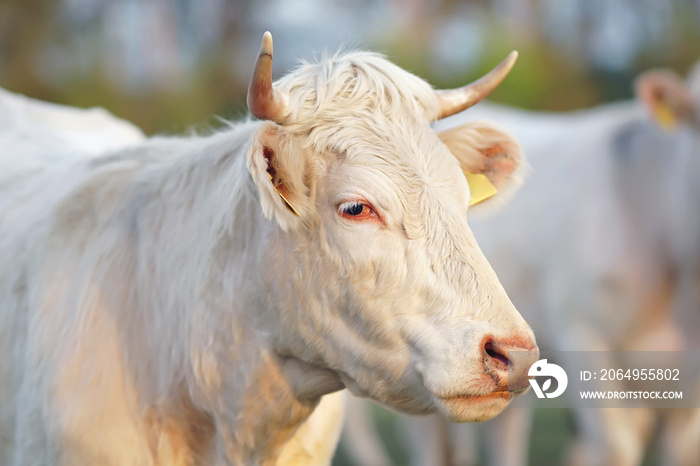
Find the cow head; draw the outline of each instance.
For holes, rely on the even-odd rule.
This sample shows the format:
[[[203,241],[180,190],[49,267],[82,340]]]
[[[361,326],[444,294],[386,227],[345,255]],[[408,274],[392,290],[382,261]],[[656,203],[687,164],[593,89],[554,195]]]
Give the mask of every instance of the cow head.
[[[517,388],[527,388],[526,371],[537,354],[533,333],[515,309],[480,250],[467,223],[471,192],[463,171],[485,174],[499,191],[506,190],[517,178],[522,160],[519,146],[509,135],[487,124],[469,125],[439,134],[431,128],[431,122],[475,104],[504,78],[516,58],[512,55],[491,73],[470,86],[454,91],[434,91],[427,83],[374,54],[357,52],[326,58],[315,64],[306,64],[272,86],[270,71],[272,56],[272,38],[266,33],[249,91],[248,106],[261,121],[249,146],[247,163],[265,216],[277,224],[265,239],[268,268],[265,273],[267,306],[276,309],[277,322],[271,330],[278,353],[313,367],[328,369],[352,392],[408,412],[421,413],[440,412],[456,421],[485,420],[502,411]],[[512,355],[517,351],[535,350],[527,361],[514,362]],[[507,377],[509,367],[519,373],[509,391]]]
[[[635,81],[635,91],[636,97],[643,105],[658,124],[666,130],[671,130],[682,124],[687,124],[700,131],[700,63],[698,63],[687,82],[673,71],[668,69],[657,69],[647,71],[639,75]]]

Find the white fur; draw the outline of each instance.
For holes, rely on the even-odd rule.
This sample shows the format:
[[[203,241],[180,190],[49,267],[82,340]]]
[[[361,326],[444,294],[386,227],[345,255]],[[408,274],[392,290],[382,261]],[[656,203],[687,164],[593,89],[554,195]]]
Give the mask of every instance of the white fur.
[[[105,115],[64,109],[67,117],[3,128],[0,138],[0,258],[0,464],[117,464],[121,465],[270,464],[310,452],[319,429],[331,431],[341,421],[337,408],[318,418],[309,418],[322,396],[345,387],[398,409],[422,414],[439,412],[456,420],[483,420],[500,412],[507,404],[503,399],[471,401],[457,396],[483,396],[502,389],[503,380],[486,370],[483,341],[515,340],[534,347],[533,333],[514,308],[477,246],[466,221],[469,193],[458,159],[428,126],[438,110],[429,85],[374,54],[354,53],[304,65],[277,85],[290,96],[290,125],[248,121],[209,136],[141,140],[138,133],[102,147],[82,139],[82,119],[90,123]],[[384,223],[358,223],[340,217],[336,205],[344,199],[361,196],[381,211]],[[280,183],[300,217],[289,211],[269,180],[267,153]],[[517,170],[521,159],[516,144],[503,135],[512,154],[506,175]],[[326,463],[338,435],[332,434],[314,455]],[[479,150],[490,150],[478,131],[470,136]],[[492,174],[508,182],[498,169]]]

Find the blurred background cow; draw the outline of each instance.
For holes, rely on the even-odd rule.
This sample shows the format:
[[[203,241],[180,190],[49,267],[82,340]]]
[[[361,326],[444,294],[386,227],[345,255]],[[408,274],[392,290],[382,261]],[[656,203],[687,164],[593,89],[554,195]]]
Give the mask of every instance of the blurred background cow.
[[[382,50],[395,62],[442,88],[453,87],[481,75],[514,47],[522,55],[510,78],[495,93],[492,99],[532,110],[565,111],[633,97],[633,79],[646,68],[667,67],[685,77],[700,54],[700,0],[443,0],[435,2],[412,0],[342,2],[338,0],[265,1],[239,0],[9,0],[0,5],[0,86],[41,99],[80,106],[100,105],[138,125],[147,133],[173,133],[206,121],[213,113],[229,118],[244,114],[250,50],[256,49],[260,31],[273,28],[279,44],[285,44],[278,58],[310,57],[324,49],[333,51],[344,45]],[[517,454],[526,464],[561,464],[573,444],[577,429],[571,410],[535,410],[528,450]],[[393,464],[407,464],[412,453],[405,440],[396,435],[401,419],[377,407],[370,413]],[[651,438],[644,444],[646,464],[663,464],[658,443]],[[466,448],[476,465],[485,462],[485,441]],[[273,70],[276,78],[288,70],[294,63],[278,60]],[[333,464],[353,464],[342,445]],[[687,279],[683,285],[687,296],[697,292],[697,283]],[[690,334],[697,334],[692,318],[681,327]],[[489,423],[476,427],[480,434],[496,425]],[[544,341],[547,331],[533,323]],[[517,450],[501,442],[502,451]],[[691,231],[684,238],[693,246]]]

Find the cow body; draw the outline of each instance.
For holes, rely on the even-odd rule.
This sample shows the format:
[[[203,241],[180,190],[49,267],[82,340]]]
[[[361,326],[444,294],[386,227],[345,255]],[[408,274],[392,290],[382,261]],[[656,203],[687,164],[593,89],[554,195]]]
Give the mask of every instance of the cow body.
[[[277,84],[290,101],[287,123],[248,121],[207,136],[143,139],[123,128],[93,144],[82,142],[80,123],[71,131],[40,121],[5,127],[0,138],[0,258],[0,464],[49,464],[271,464],[306,460],[315,455],[312,439],[323,429],[330,444],[340,417],[336,397],[318,420],[311,415],[322,396],[344,388],[414,414],[436,412],[460,421],[488,419],[502,410],[513,395],[507,387],[508,350],[537,350],[530,329],[514,309],[477,246],[465,221],[470,191],[461,170],[496,160],[508,170],[491,170],[496,185],[516,176],[521,157],[514,141],[495,128],[473,125],[464,128],[465,142],[453,131],[447,143],[429,126],[439,103],[428,85],[375,55],[356,53],[306,65]],[[320,444],[317,452],[327,463],[332,449]]]
[[[162,169],[166,185],[178,182],[167,174],[177,156],[168,151],[177,148],[201,147],[203,140],[164,140],[96,158],[67,144],[53,163],[41,160],[41,169],[11,172],[13,164],[3,159],[4,175],[22,189],[13,188],[14,196],[4,193],[2,225],[13,226],[3,231],[4,285],[3,306],[3,354],[10,354],[0,372],[10,385],[2,405],[5,464],[151,464],[146,458],[159,457],[159,464],[179,464],[193,459],[208,462],[207,451],[217,448],[207,444],[213,421],[193,408],[183,370],[174,366],[188,359],[194,377],[200,377],[215,390],[224,390],[215,371],[234,373],[226,389],[238,394],[236,402],[258,398],[261,405],[247,405],[248,412],[235,423],[253,426],[242,441],[252,443],[256,436],[281,444],[285,442],[267,434],[288,423],[295,425],[308,416],[315,404],[294,403],[291,412],[282,411],[289,386],[277,370],[268,371],[274,357],[260,347],[266,344],[252,325],[222,321],[219,331],[239,333],[222,337],[236,347],[225,371],[214,356],[221,349],[202,341],[202,353],[184,355],[190,348],[175,342],[190,342],[198,337],[215,340],[216,335],[196,335],[209,331],[201,316],[184,317],[192,295],[222,294],[204,276],[186,283],[169,280],[166,271],[195,266],[189,260],[202,236],[183,227],[181,215],[214,215],[197,209],[175,215],[156,199],[164,185],[138,179],[140,172]],[[179,243],[176,251],[163,252],[154,240],[143,236],[141,222],[148,222],[151,217],[163,223],[159,226],[191,238],[192,242]],[[231,283],[247,284],[252,279],[235,275],[250,269],[257,247],[242,233],[240,251],[251,251],[226,265],[236,270],[226,274]],[[66,449],[72,440],[96,446],[92,452]],[[264,460],[255,451],[236,458],[245,464]],[[254,306],[242,291],[234,294],[243,309]],[[251,135],[243,130],[226,149],[236,151],[235,139],[242,142]],[[157,302],[164,288],[168,294],[179,288],[169,302]],[[143,307],[161,307],[167,314],[160,316],[146,312]],[[233,170],[245,171],[245,157],[238,157]],[[176,263],[152,261],[153,256],[161,254]],[[153,283],[152,267],[157,269],[163,283]],[[255,218],[245,221],[251,232],[256,230]],[[144,252],[149,259],[139,265],[135,258]],[[264,422],[266,410],[280,413]],[[225,312],[235,314],[236,307],[229,302]],[[47,145],[42,153],[53,157]],[[271,391],[260,396],[261,386]],[[85,296],[72,295],[79,288]],[[200,305],[212,311],[211,303]],[[168,368],[168,375],[157,368]],[[216,181],[199,179],[197,183]]]

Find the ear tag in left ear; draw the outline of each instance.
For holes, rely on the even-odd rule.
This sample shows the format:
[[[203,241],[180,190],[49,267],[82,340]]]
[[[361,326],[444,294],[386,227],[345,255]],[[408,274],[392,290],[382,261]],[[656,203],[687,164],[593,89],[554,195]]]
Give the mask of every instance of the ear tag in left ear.
[[[272,184],[275,189],[281,198],[285,203],[290,210],[298,216],[301,216],[298,212],[285,197],[277,188],[274,184],[273,182]],[[269,176],[271,181],[272,182],[273,178],[271,174],[268,173]]]
[[[497,193],[497,189],[495,187],[485,175],[481,174],[473,174],[465,171],[464,174],[467,179],[471,194],[470,203],[470,207],[485,200],[493,196]]]
[[[676,127],[677,121],[672,109],[665,101],[661,100],[655,102],[653,106],[653,115],[656,122],[660,125],[662,129],[668,132],[672,131]]]

